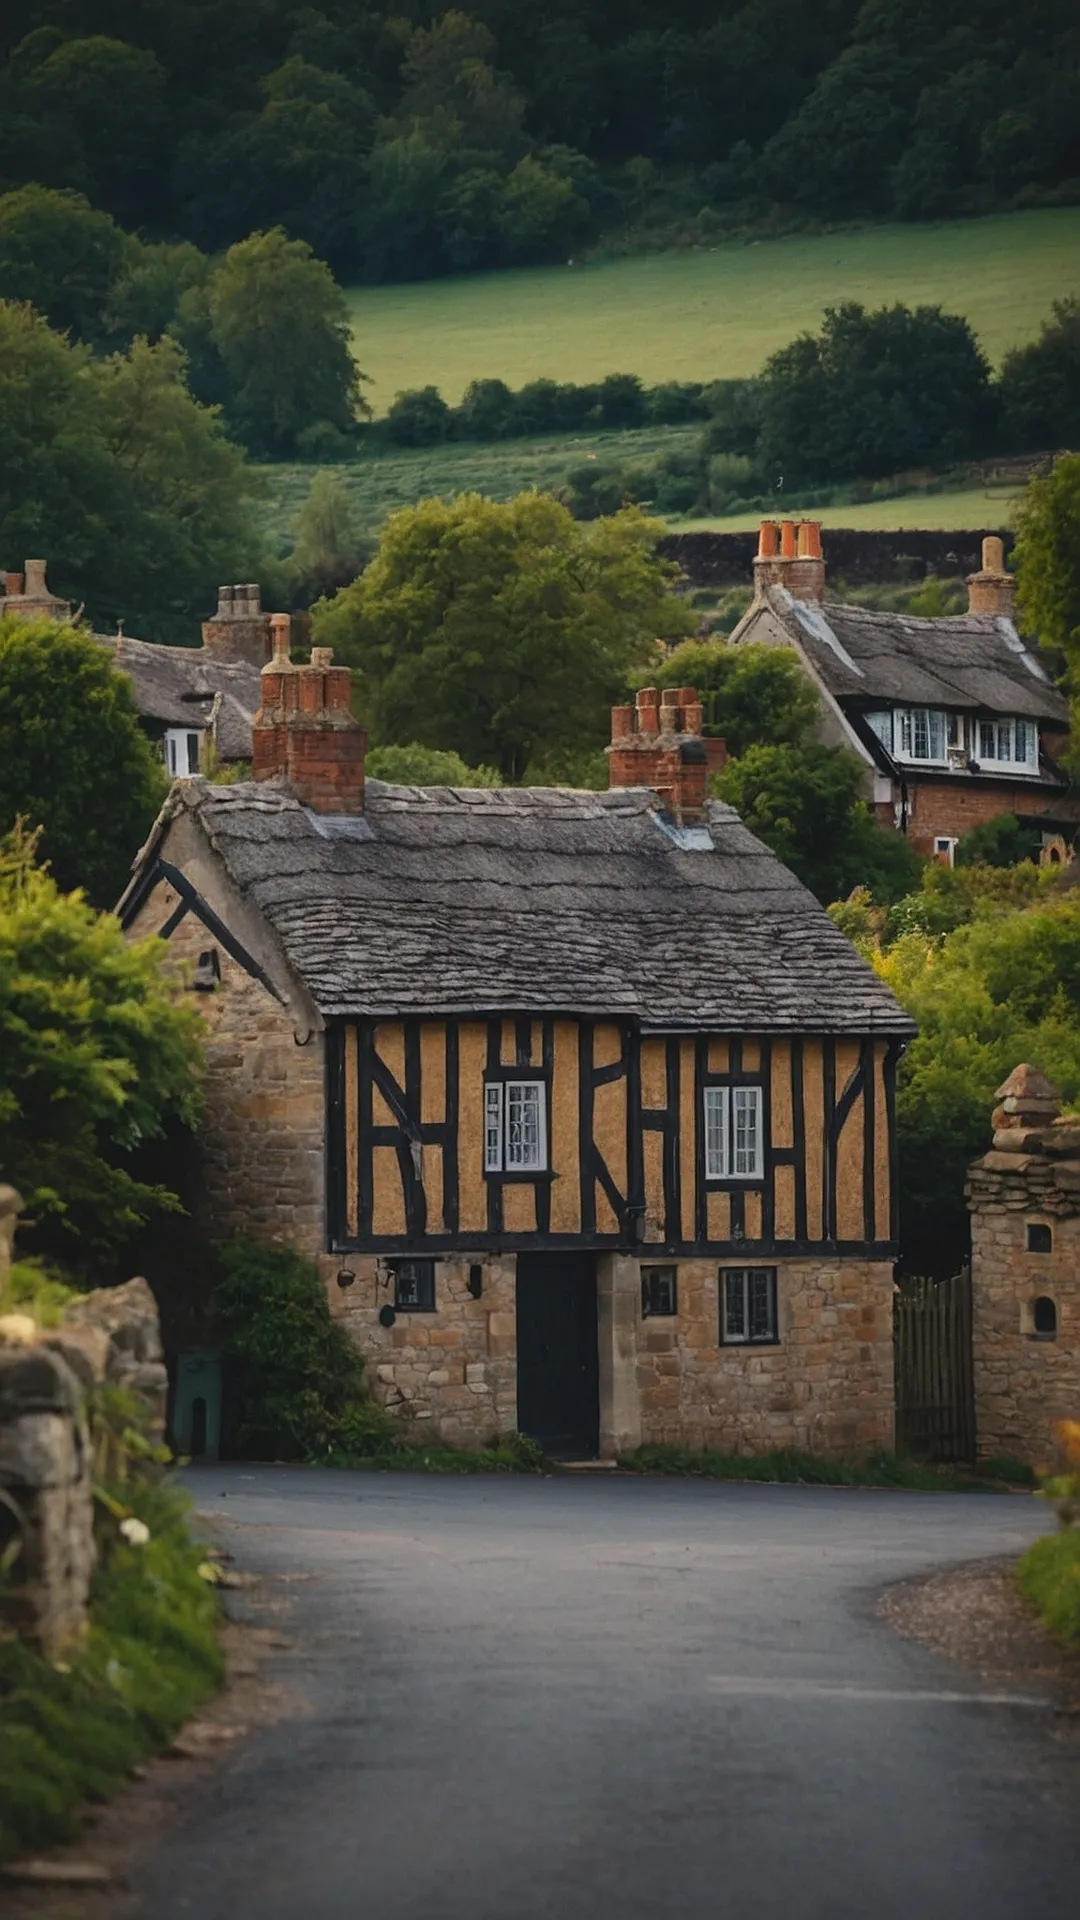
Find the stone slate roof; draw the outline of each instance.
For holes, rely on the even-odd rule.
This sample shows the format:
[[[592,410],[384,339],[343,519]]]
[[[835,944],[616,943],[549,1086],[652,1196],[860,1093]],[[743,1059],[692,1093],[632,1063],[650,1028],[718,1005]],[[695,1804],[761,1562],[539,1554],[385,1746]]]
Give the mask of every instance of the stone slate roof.
[[[330,818],[304,810],[282,783],[217,786],[194,778],[176,783],[143,865],[175,812],[193,812],[241,893],[261,909],[324,1016],[536,1011],[631,1016],[653,1029],[910,1034],[914,1028],[891,994],[793,875],[747,831],[731,807],[711,802],[708,828],[674,829],[645,788],[591,793],[552,789],[426,789],[367,782],[365,815]]]
[[[212,730],[218,754],[224,759],[251,759],[251,721],[260,704],[260,669],[246,662],[219,659],[202,648],[176,647],[141,641],[131,636],[98,636],[99,641],[111,651],[116,668],[131,679],[137,711],[144,717],[162,725]]]
[[[794,600],[784,588],[772,588],[769,595],[770,604],[811,661],[827,689],[842,700],[856,701],[869,708],[901,704],[1029,717],[1067,725],[1068,705],[1033,654],[1024,645],[1011,621],[1003,617],[963,615],[938,618],[920,618],[826,601],[823,606]]]

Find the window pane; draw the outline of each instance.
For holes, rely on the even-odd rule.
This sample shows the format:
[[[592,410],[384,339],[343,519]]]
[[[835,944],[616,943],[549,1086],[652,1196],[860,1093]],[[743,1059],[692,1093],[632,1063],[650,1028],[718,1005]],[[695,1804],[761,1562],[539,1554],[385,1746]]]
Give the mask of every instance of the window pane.
[[[1017,719],[1014,724],[1015,730],[1015,758],[1020,764],[1035,765],[1036,761],[1034,727],[1031,721]]]
[[[900,729],[900,748],[901,752],[908,755],[912,754],[912,716],[909,710],[904,710],[899,713]]]
[[[485,1171],[502,1171],[502,1101],[503,1089],[500,1083],[488,1084],[485,1090]]]
[[[913,734],[912,757],[918,759],[926,759],[930,757],[930,742],[928,716],[926,709],[914,709],[912,714]]]
[[[928,757],[939,760],[945,758],[945,725],[943,712],[931,711],[927,714],[929,742],[928,749]]]
[[[541,1104],[541,1090],[538,1082],[508,1082],[506,1092],[506,1167],[511,1168],[534,1169],[543,1167]]]
[[[984,759],[994,759],[996,755],[996,736],[993,722],[979,721],[979,758]]]
[[[726,1133],[728,1089],[719,1087],[706,1087],[703,1092],[704,1109],[706,1178],[719,1179],[726,1177],[728,1171]]]
[[[434,1311],[434,1264],[432,1260],[400,1260],[394,1264],[395,1304],[399,1310],[427,1312]]]
[[[199,769],[199,735],[193,731],[186,734],[187,763],[186,770],[189,774],[197,774]]]
[[[761,1149],[761,1090],[757,1088],[735,1088],[734,1093],[734,1152],[733,1171],[736,1175],[753,1176],[760,1171]]]
[[[676,1276],[674,1267],[651,1267],[642,1269],[642,1304],[644,1317],[671,1316],[676,1315]]]
[[[961,744],[962,739],[960,715],[951,712],[946,716],[947,740],[949,747],[955,747]]]
[[[728,1341],[741,1341],[746,1339],[746,1305],[745,1292],[746,1274],[744,1269],[726,1271],[723,1276],[724,1298],[724,1338]]]
[[[766,1340],[774,1337],[773,1302],[773,1275],[769,1269],[749,1270],[747,1277],[749,1340]]]
[[[890,752],[893,744],[893,717],[891,712],[887,711],[867,713],[865,717],[868,725]]]
[[[1004,761],[1009,761],[1013,758],[1012,725],[1011,721],[1000,721],[997,728],[997,759]]]

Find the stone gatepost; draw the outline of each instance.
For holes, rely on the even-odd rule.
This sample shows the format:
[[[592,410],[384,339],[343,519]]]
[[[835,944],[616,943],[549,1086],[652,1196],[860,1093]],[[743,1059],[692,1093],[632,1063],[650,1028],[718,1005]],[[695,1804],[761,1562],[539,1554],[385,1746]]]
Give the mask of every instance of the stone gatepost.
[[[978,1452],[981,1458],[1011,1457],[1035,1466],[1052,1458],[1054,1422],[1080,1416],[1080,1121],[1061,1117],[1058,1096],[1044,1074],[1024,1063],[998,1088],[992,1150],[970,1166],[966,1192],[971,1213],[974,1393]]]

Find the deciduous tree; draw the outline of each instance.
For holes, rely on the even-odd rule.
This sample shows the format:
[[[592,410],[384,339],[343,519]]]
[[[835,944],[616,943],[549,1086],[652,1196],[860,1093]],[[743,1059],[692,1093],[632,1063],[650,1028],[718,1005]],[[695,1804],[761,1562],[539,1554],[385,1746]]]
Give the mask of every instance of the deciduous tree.
[[[355,584],[313,610],[314,636],[357,669],[365,710],[378,742],[411,742],[458,751],[471,763],[496,765],[506,781],[520,778],[536,746],[599,745],[607,736],[608,706],[619,697],[628,670],[645,659],[657,635],[684,633],[689,616],[668,589],[673,569],[655,556],[658,525],[632,509],[582,527],[552,498],[526,492],[503,504],[472,494],[450,503],[431,499],[391,515],[375,558]]]

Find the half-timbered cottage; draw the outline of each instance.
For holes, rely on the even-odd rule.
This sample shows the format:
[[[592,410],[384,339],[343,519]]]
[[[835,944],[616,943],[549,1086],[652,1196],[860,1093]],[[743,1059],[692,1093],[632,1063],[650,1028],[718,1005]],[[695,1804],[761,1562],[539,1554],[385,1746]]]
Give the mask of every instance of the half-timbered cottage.
[[[420,789],[364,780],[364,733],[349,712],[349,675],[319,649],[305,668],[288,664],[286,621],[263,680],[252,782],[220,787],[196,778],[176,782],[121,907],[132,936],[157,932],[170,942],[207,1014],[208,1113],[203,1140],[202,1205],[207,1230],[288,1242],[319,1260],[334,1309],[363,1349],[377,1393],[422,1430],[468,1446],[517,1428],[564,1456],[610,1455],[646,1439],[749,1449],[792,1443],[834,1453],[892,1443],[891,1296],[896,1237],[893,1085],[909,1019],[809,894],[723,804],[707,802],[700,708],[693,691],[646,693],[614,714],[610,791]]]

